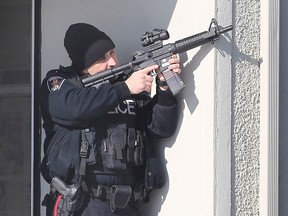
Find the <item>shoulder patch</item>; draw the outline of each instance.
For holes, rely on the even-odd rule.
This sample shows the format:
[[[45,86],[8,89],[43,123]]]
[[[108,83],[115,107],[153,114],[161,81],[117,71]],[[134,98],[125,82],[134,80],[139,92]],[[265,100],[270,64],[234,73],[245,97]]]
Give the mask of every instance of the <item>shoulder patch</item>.
[[[60,89],[62,85],[65,80],[63,77],[57,76],[52,76],[54,77],[50,77],[47,81],[47,86],[50,92],[57,91],[55,90],[60,90]]]

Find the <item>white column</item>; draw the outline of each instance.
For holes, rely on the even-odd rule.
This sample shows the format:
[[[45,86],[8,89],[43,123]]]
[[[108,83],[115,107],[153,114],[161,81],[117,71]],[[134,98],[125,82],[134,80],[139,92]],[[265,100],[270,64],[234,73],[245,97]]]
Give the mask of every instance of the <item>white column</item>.
[[[278,216],[278,160],[279,162],[278,153],[278,120],[279,94],[278,90],[279,86],[279,0],[262,0],[261,5],[261,15],[262,19],[261,24],[261,54],[263,61],[261,65],[261,122],[260,135],[261,139],[260,152],[261,157],[260,162],[260,216]]]

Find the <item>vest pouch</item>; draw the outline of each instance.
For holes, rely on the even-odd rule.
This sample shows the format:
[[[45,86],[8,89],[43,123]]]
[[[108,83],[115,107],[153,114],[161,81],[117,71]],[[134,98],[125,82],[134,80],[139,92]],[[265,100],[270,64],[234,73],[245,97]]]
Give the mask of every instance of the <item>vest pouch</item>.
[[[88,147],[88,154],[87,163],[88,165],[92,165],[96,164],[96,153],[97,155],[96,149],[95,134],[95,130],[92,128],[88,128],[84,130],[84,138],[82,135],[82,141],[85,141],[87,143]]]
[[[153,189],[157,189],[162,188],[165,184],[167,180],[167,173],[166,166],[161,158],[156,156],[152,156],[152,157],[147,158],[145,172],[145,187],[148,191],[152,191]]]
[[[107,139],[102,140],[101,152],[104,166],[107,168],[115,170],[121,170],[126,169],[127,165],[126,158],[126,152],[125,148],[127,140],[127,129],[126,124],[119,124],[114,127],[107,130]]]
[[[128,131],[128,139],[127,158],[127,162],[135,166],[142,166],[144,163],[144,142],[143,137],[140,131],[138,131],[132,128],[129,128]]]

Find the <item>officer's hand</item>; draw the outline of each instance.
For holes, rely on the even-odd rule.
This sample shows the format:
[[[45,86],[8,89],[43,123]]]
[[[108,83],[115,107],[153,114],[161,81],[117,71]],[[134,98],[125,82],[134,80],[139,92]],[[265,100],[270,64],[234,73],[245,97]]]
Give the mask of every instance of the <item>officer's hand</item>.
[[[152,85],[154,78],[151,76],[147,74],[152,71],[158,69],[158,65],[153,65],[137,71],[133,73],[132,74],[125,82],[127,85],[129,89],[131,94],[138,94],[144,91],[145,91],[150,94]]]
[[[174,54],[169,61],[170,64],[168,68],[174,72],[175,73],[180,74],[181,72],[180,64],[180,60],[179,56]]]
[[[170,64],[168,68],[169,69],[175,73],[180,74],[181,72],[180,64],[180,60],[179,56],[174,54],[169,61]],[[159,73],[158,76],[158,77],[160,80],[161,81],[165,81],[165,79],[162,74],[163,73]],[[168,86],[160,86],[160,89],[165,91],[166,90],[168,89]]]

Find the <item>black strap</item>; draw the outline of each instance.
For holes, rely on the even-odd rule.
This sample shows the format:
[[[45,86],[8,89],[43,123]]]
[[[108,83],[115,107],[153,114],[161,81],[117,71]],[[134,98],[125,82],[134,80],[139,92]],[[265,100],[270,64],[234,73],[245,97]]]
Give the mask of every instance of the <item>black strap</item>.
[[[88,142],[87,144],[85,133],[86,133],[86,129],[82,129],[84,130],[81,130],[81,139],[80,156],[80,165],[79,172],[80,176],[84,177],[86,173],[86,169],[88,153]]]
[[[166,81],[162,81],[158,78],[156,78],[156,84],[159,86],[164,87],[162,86],[167,86],[167,82]]]

